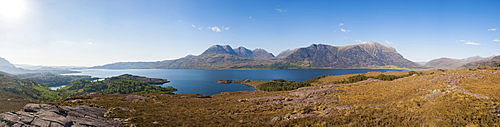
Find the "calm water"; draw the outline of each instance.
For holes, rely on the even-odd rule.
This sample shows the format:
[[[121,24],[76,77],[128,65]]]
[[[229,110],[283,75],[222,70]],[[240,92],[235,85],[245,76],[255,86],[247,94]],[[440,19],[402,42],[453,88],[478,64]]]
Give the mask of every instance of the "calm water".
[[[74,73],[68,75],[88,75],[96,77],[103,78],[125,74],[130,74],[149,77],[152,78],[164,78],[172,82],[161,85],[159,86],[172,86],[178,89],[177,94],[192,94],[196,93],[208,95],[211,95],[223,92],[232,91],[252,91],[256,89],[242,84],[230,83],[232,84],[220,84],[215,82],[218,80],[223,80],[227,79],[238,80],[246,79],[255,80],[262,80],[283,79],[301,82],[319,76],[332,74],[337,75],[359,73],[363,73],[369,71],[377,71],[381,72],[390,71],[395,71],[391,69],[320,69],[276,70],[208,70],[186,69],[123,69],[119,70],[99,69],[87,69],[83,70],[76,70],[82,73]]]

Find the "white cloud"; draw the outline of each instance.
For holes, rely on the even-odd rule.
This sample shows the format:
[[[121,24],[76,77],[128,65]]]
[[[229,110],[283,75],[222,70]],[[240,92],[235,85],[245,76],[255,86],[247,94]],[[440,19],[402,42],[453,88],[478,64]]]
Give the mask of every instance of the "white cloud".
[[[249,16],[249,19],[252,19],[252,16]]]
[[[357,42],[361,43],[365,43],[365,41],[359,40],[354,40]]]
[[[480,43],[476,43],[472,41],[468,40],[458,40],[458,42],[467,42],[463,44],[470,45],[482,45]]]
[[[342,29],[340,29],[342,32],[347,33],[352,32],[350,30]]]
[[[497,42],[500,42],[500,40],[499,39],[495,39],[491,41]]]
[[[386,40],[385,42],[388,44],[394,44],[394,43]]]
[[[89,46],[96,44],[94,43],[89,41],[87,44],[87,45],[91,45]]]
[[[288,10],[276,8],[275,10],[279,12],[283,12],[282,13],[289,11]]]
[[[464,44],[471,45],[482,45],[480,43],[468,42],[467,42]]]
[[[221,26],[217,26],[211,27],[212,26],[206,27],[200,26],[190,25],[194,28],[197,28],[198,30],[202,30],[206,28],[209,30],[216,32],[218,32],[227,31],[231,29],[230,27]]]
[[[229,30],[230,28],[231,27],[227,27],[221,26],[221,28],[225,30]]]
[[[488,31],[496,31],[498,29],[496,28],[492,28],[488,29]]]
[[[344,25],[345,24],[341,23],[338,25],[339,27]]]
[[[221,32],[221,29],[218,27],[209,27],[212,31],[217,32]]]

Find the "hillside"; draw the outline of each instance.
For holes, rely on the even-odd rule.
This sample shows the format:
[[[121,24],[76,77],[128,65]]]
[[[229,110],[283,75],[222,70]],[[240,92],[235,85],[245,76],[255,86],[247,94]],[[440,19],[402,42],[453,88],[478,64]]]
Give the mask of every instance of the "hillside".
[[[494,57],[489,60],[485,60],[473,62],[468,63],[460,67],[463,68],[478,68],[479,66],[483,66],[498,67],[500,63],[500,55]]]
[[[0,71],[0,111],[9,111],[19,109],[23,107],[23,105],[32,102],[41,102],[54,101],[59,99],[62,97],[66,97],[83,95],[93,93],[116,94],[145,93],[149,93],[153,92],[156,93],[171,94],[178,89],[171,87],[165,87],[155,86],[151,84],[162,84],[170,81],[163,79],[150,78],[126,74],[118,76],[107,78],[105,80],[92,82],[84,79],[80,79],[73,81],[68,85],[55,91],[50,89],[48,86],[36,82],[30,79],[20,79],[9,76]]]
[[[321,44],[314,44],[308,47],[299,49],[281,60],[291,63],[303,64],[306,66],[322,67],[339,68],[352,68],[367,67],[386,66],[393,65],[398,67],[409,68],[418,68],[422,66],[406,59],[401,55],[392,47],[385,46],[375,42],[369,42],[361,44],[340,47]]]
[[[109,113],[105,116],[123,122],[125,126],[225,126],[499,126],[500,104],[500,97],[497,93],[500,89],[500,70],[484,70],[474,71],[462,70],[440,71],[433,70],[415,73],[411,76],[388,81],[369,79],[355,83],[337,84],[332,84],[358,75],[374,76],[382,74],[387,75],[404,75],[409,73],[402,71],[380,73],[372,72],[361,74],[326,76],[320,78],[311,83],[313,86],[303,87],[296,90],[271,92],[259,91],[226,92],[210,96],[194,94],[186,95],[144,94],[122,95],[93,95],[78,97],[68,100],[50,103],[57,106],[66,105],[95,105],[107,107]]]
[[[474,57],[470,57],[463,59],[458,59],[444,58],[434,59],[426,63],[424,66],[427,67],[435,69],[464,69],[460,67],[468,63],[473,62],[487,60],[489,60],[493,58],[493,55],[492,57],[488,57],[472,56]],[[478,67],[473,67],[476,68]]]
[[[448,58],[438,58],[440,59],[435,59],[428,62],[423,66],[428,67],[436,69],[456,69],[461,66],[465,64],[467,64],[467,62],[461,60]]]
[[[59,99],[57,94],[48,87],[28,79],[20,79],[9,76],[4,74],[0,74],[0,112],[3,112],[15,109],[20,109],[26,104],[30,102],[43,101],[53,101]]]

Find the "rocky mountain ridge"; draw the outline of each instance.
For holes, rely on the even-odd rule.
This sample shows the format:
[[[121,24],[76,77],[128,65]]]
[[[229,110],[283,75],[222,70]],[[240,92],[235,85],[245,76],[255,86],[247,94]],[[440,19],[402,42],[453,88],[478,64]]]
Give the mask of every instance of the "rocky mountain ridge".
[[[392,65],[405,68],[418,68],[422,66],[406,59],[401,55],[393,48],[388,46],[385,46],[375,42],[367,42],[362,44],[345,46],[335,46],[320,44],[314,44],[308,47],[299,49],[283,59],[283,61],[294,63],[302,63],[307,64],[318,67],[346,68],[366,67],[387,66]]]
[[[186,57],[174,60],[168,60],[157,62],[130,62],[116,63],[93,67],[93,68],[114,69],[145,68],[165,68],[196,69],[227,69],[250,68],[280,69],[303,68],[358,68],[367,67],[390,66],[395,66],[405,68],[420,68],[420,65],[406,59],[392,47],[382,45],[376,42],[367,42],[367,43],[345,46],[334,46],[322,44],[314,44],[308,47],[283,51],[277,57],[263,49],[259,49],[251,50],[244,47],[233,48],[228,45],[214,45],[205,50],[201,55]]]

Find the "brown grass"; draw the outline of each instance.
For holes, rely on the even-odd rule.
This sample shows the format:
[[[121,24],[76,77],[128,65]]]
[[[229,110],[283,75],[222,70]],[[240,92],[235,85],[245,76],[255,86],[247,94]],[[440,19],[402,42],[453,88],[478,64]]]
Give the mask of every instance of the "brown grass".
[[[289,95],[292,91],[271,92],[259,91],[226,92],[206,98],[202,95],[180,95],[140,94],[154,101],[136,101],[130,102],[122,100],[128,95],[93,95],[85,99],[50,103],[56,105],[97,105],[112,109],[108,117],[124,121],[126,126],[500,126],[500,120],[497,116],[500,111],[500,71],[490,70],[471,71],[465,70],[441,71],[431,70],[424,72],[420,75],[397,79],[392,81],[382,81],[362,82],[347,84],[340,84],[336,87],[321,88],[319,87],[314,89],[336,89],[343,90],[330,93],[316,93],[305,97],[312,98],[318,95],[325,95],[319,99],[309,103],[261,105],[266,102],[281,100],[275,96],[283,96],[287,98],[298,97]],[[327,76],[314,84],[318,86],[330,84],[356,74],[349,75]],[[444,94],[428,99],[424,99],[425,96],[436,92],[441,92]],[[396,71],[382,73],[388,75],[403,75],[408,73]],[[256,97],[270,97],[270,99],[244,100]],[[478,98],[474,94],[486,95],[490,99]],[[376,75],[381,74],[376,72],[370,72],[365,75]],[[338,98],[338,101],[328,102],[324,100]],[[127,107],[129,111],[117,109],[119,107]],[[292,117],[309,114],[311,117]],[[283,118],[279,121],[275,118]]]

